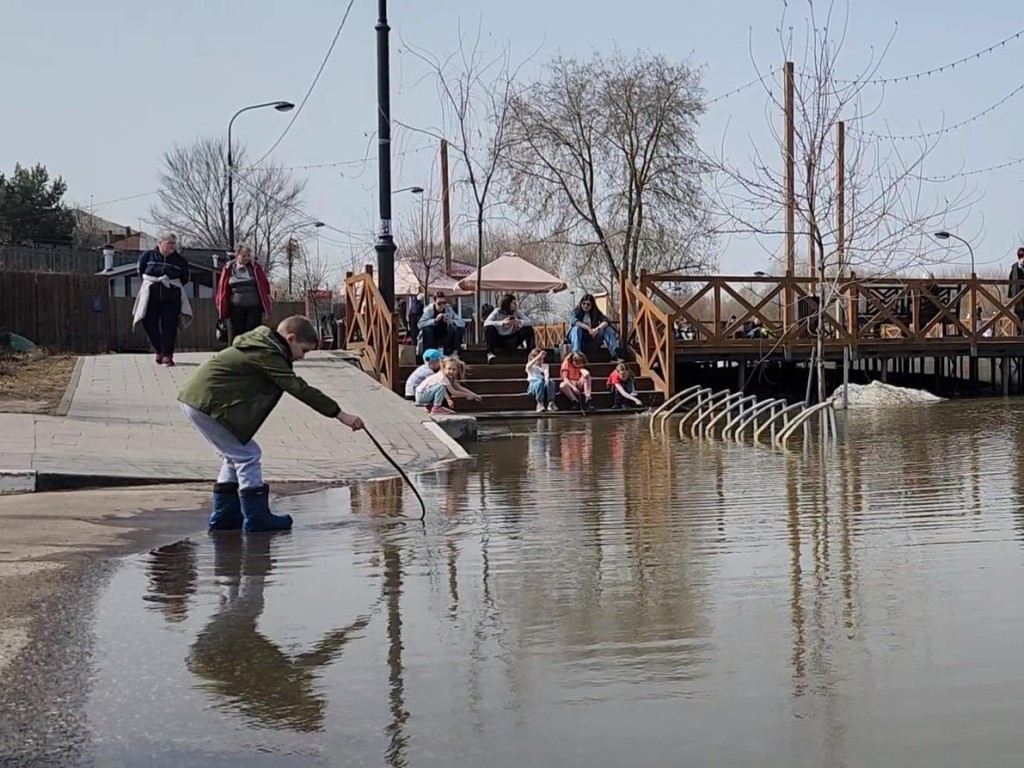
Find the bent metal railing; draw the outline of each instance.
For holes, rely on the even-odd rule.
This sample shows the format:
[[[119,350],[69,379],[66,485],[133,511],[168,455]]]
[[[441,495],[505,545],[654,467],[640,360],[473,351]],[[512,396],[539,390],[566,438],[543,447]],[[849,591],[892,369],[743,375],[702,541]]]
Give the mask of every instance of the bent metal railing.
[[[345,348],[359,354],[363,370],[373,376],[386,388],[397,391],[399,378],[398,347],[398,314],[390,312],[373,278],[372,270],[368,269],[366,273],[347,276],[345,280],[346,316],[345,331]]]

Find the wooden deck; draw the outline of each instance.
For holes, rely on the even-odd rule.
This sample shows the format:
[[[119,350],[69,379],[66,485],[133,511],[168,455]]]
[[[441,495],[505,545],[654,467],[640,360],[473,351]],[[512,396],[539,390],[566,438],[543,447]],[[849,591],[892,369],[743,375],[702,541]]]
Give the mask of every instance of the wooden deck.
[[[621,279],[621,325],[630,329],[628,341],[643,375],[651,375],[665,394],[673,392],[674,363],[750,360],[808,360],[821,340],[825,360],[840,361],[848,351],[852,359],[923,357],[1024,357],[1024,323],[1014,310],[1019,306],[1024,313],[1024,283],[978,278],[869,278],[852,275],[834,278],[818,296],[819,283],[811,278],[790,276],[780,277],[643,274],[636,284]]]

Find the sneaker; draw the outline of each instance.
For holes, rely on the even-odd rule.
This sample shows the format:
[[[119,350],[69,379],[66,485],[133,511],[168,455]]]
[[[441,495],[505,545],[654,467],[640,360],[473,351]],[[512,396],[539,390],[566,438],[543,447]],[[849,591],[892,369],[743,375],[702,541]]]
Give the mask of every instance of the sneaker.
[[[553,402],[548,403],[547,407],[547,411],[551,412],[555,412],[559,410],[555,402],[551,401]]]
[[[546,410],[544,405],[540,403],[538,403],[535,409],[537,413],[542,413]]]
[[[174,367],[175,363],[171,355],[167,355],[163,357],[163,364],[167,367]]]
[[[612,357],[613,362],[617,364],[624,363],[627,361],[623,358],[621,354],[613,354]]]
[[[158,365],[163,365],[164,361],[164,357],[162,355],[158,354],[155,357],[155,363]]]
[[[432,415],[454,415],[455,411],[443,406],[436,406],[429,410]]]
[[[488,353],[487,356],[487,364],[492,364],[495,359],[496,359],[496,355],[492,353]]]
[[[592,400],[586,400],[584,404],[585,410],[592,411],[596,410],[596,406],[594,404]]]

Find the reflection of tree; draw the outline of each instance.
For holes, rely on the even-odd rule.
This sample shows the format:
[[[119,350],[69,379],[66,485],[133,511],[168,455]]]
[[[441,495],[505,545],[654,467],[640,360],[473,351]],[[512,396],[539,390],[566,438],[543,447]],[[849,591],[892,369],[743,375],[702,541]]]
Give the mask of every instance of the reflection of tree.
[[[292,656],[285,654],[279,646],[259,631],[257,624],[265,606],[264,592],[266,580],[273,567],[271,552],[275,536],[214,536],[215,571],[224,579],[227,593],[218,611],[195,640],[187,661],[189,670],[201,680],[200,687],[216,695],[228,709],[236,710],[267,727],[309,732],[320,730],[323,726],[326,698],[316,691],[316,671],[334,661],[352,637],[369,623],[369,614],[360,617],[346,627],[329,632],[308,651]]]
[[[196,544],[189,540],[184,540],[151,551],[147,566],[149,585],[149,593],[142,599],[154,604],[155,609],[161,611],[168,622],[180,622],[187,618],[189,598],[196,593],[197,572],[196,557]]]

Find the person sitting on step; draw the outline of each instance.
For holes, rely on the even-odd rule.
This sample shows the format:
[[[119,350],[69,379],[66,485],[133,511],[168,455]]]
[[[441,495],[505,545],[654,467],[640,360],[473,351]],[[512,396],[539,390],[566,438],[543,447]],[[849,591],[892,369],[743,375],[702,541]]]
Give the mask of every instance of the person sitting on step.
[[[624,363],[619,363],[609,376],[606,383],[613,394],[613,409],[620,409],[625,408],[628,401],[642,408],[642,403],[635,393],[635,382],[630,368]]]
[[[587,365],[587,359],[582,353],[573,352],[561,363],[560,372],[561,379],[560,390],[573,404],[580,403],[586,410],[594,410],[592,399],[592,380],[590,372],[582,366]]]
[[[441,351],[436,349],[429,349],[424,351],[423,356],[424,363],[412,372],[406,382],[405,389],[405,399],[415,402],[415,392],[417,387],[427,378],[431,375],[437,372],[440,368],[443,355]]]
[[[448,303],[446,296],[441,290],[434,295],[434,301],[423,309],[423,313],[418,324],[422,349],[442,349],[446,355],[458,355],[461,349],[465,327],[465,321],[453,309]]]
[[[538,413],[546,411],[557,411],[557,406],[555,402],[557,390],[555,382],[551,381],[549,367],[546,362],[546,350],[535,348],[531,352],[525,367],[528,385],[527,394],[534,398],[537,404],[536,409]]]
[[[243,530],[248,533],[289,530],[292,526],[292,516],[272,514],[269,507],[269,486],[263,482],[260,446],[252,439],[286,392],[328,418],[336,419],[355,432],[365,426],[358,416],[344,412],[334,400],[310,385],[293,371],[293,365],[320,344],[314,324],[305,316],[293,316],[281,321],[276,330],[263,326],[235,338],[232,345],[209,358],[186,380],[179,393],[182,411],[196,429],[215,449],[224,460],[213,492],[213,511],[209,521],[210,530]]]
[[[429,413],[436,415],[449,415],[454,413],[454,398],[462,397],[479,402],[483,399],[460,384],[465,375],[465,364],[455,357],[447,357],[441,363],[440,370],[424,379],[415,390],[415,401],[417,405],[426,406]]]
[[[502,299],[498,307],[489,314],[484,322],[488,363],[494,362],[498,348],[517,349],[524,344],[527,349],[534,349],[535,333],[532,321],[518,309],[518,305],[515,295],[507,294]]]
[[[582,353],[585,347],[598,346],[603,342],[607,348],[611,357],[618,362],[622,361],[619,352],[619,340],[608,319],[596,305],[594,296],[586,293],[581,299],[579,305],[574,309],[567,338],[573,353]]]

